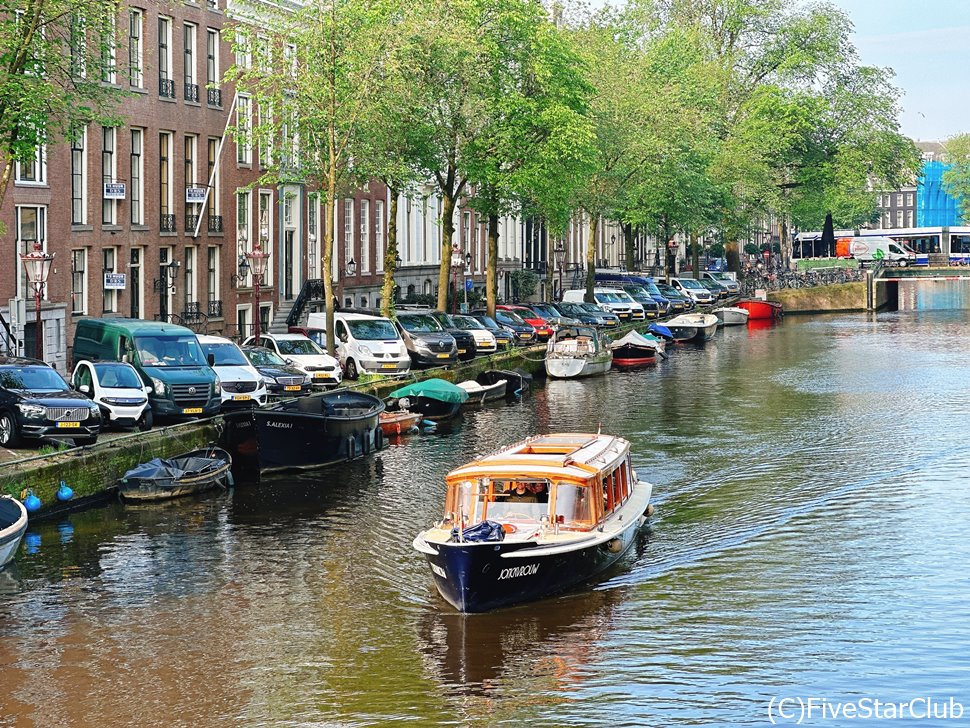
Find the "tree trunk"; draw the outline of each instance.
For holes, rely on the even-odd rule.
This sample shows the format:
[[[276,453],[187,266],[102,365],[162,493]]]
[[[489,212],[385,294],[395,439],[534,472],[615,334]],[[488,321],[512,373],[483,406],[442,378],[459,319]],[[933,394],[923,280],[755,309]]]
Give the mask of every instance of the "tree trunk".
[[[589,234],[587,243],[586,258],[586,292],[584,297],[584,301],[590,303],[595,303],[594,293],[595,283],[595,273],[596,269],[595,265],[596,237],[598,225],[598,216],[594,214],[590,213],[588,230]]]
[[[791,243],[788,224],[787,223],[787,217],[783,217],[781,222],[780,231],[780,254],[783,267],[788,270],[790,266],[791,256]],[[830,254],[830,251],[826,251],[826,254]]]
[[[324,291],[326,318],[326,348],[331,355],[335,355],[334,322],[334,295],[332,273],[333,241],[336,189],[336,171],[335,166],[331,165],[328,176],[327,189],[327,204],[325,214],[325,226],[324,241],[322,256],[323,269],[321,273],[324,284]]]
[[[453,217],[456,201],[454,197],[448,194],[443,194],[443,200],[441,216],[442,239],[441,246],[441,261],[439,272],[437,309],[442,312],[446,312],[449,280],[451,269],[452,243],[454,230]]]
[[[625,248],[625,270],[630,271],[635,270],[636,256],[634,234],[634,227],[631,222],[622,226]]]
[[[395,314],[395,278],[397,262],[397,232],[398,190],[388,184],[388,190],[390,199],[389,206],[389,218],[386,222],[387,240],[384,263],[384,276],[382,290],[382,301],[381,312],[385,317],[393,318]]]
[[[738,241],[733,241],[725,243],[725,254],[727,261],[727,266],[728,270],[740,274],[741,269],[740,258],[740,247]]]
[[[699,252],[698,237],[696,233],[692,231],[689,235],[689,239],[691,248],[691,260],[693,275],[695,279],[700,279],[699,260]]]
[[[498,224],[499,220],[497,214],[489,214],[487,225],[487,246],[486,277],[486,301],[487,313],[490,317],[494,317],[497,300],[497,294],[498,288],[497,283],[498,273],[497,269],[499,233]]]
[[[546,236],[547,240],[546,247],[546,285],[547,301],[556,301],[554,283],[554,265],[555,261],[554,244],[553,236],[546,229]]]

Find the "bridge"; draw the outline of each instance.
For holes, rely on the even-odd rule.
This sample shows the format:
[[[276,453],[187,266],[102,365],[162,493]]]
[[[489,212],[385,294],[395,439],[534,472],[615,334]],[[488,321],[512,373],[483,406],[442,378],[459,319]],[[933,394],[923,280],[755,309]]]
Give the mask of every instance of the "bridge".
[[[887,306],[895,308],[899,305],[899,287],[901,283],[911,282],[970,281],[970,267],[963,265],[936,265],[909,267],[890,266],[883,264],[879,264],[868,270],[866,300],[868,310],[876,310]]]

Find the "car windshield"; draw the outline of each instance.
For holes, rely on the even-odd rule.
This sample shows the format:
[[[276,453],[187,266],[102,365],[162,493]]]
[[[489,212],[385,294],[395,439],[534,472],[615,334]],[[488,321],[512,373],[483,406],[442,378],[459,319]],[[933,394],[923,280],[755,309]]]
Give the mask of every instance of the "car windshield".
[[[411,333],[437,333],[443,330],[441,325],[433,316],[426,314],[410,314],[406,316],[399,316],[398,320],[404,329]]]
[[[649,295],[643,288],[636,286],[630,286],[625,289],[626,293],[636,301],[641,302],[652,302],[652,299]]]
[[[263,347],[259,347],[245,350],[245,354],[251,363],[256,366],[285,366],[284,360],[271,350]]]
[[[522,326],[526,325],[526,323],[519,315],[514,312],[505,310],[496,311],[496,318],[499,322],[504,323]]]
[[[298,338],[296,339],[278,339],[276,343],[280,353],[287,355],[320,355],[324,354],[323,350],[309,338]]]
[[[540,316],[547,319],[561,316],[561,314],[550,306],[537,304],[531,306],[531,309]]]
[[[106,363],[100,363],[94,365],[95,372],[102,387],[112,389],[141,389],[143,384],[136,371],[131,366]]]
[[[592,303],[584,302],[578,305],[584,310],[591,313],[602,314],[603,312],[598,306]]]
[[[68,391],[69,387],[57,372],[47,366],[39,365],[27,366],[7,366],[0,368],[0,386],[7,389],[17,389],[35,392],[51,392]]]
[[[480,330],[486,328],[481,322],[469,316],[460,315],[456,315],[451,317],[456,327],[462,330]]]
[[[610,292],[600,292],[595,294],[595,298],[599,301],[604,302],[613,302],[613,303],[622,301],[623,299],[619,298],[617,294]]]
[[[650,295],[662,295],[657,287],[654,283],[647,283],[642,286]]]
[[[214,357],[214,365],[219,366],[245,366],[249,363],[246,358],[238,348],[230,342],[224,343],[210,343],[202,344],[203,350],[207,357],[211,353]]]
[[[354,338],[360,340],[397,340],[399,337],[397,331],[394,326],[389,320],[383,319],[376,319],[374,320],[346,320],[345,322]]]
[[[195,335],[177,335],[175,336],[135,336],[134,341],[140,362],[147,366],[206,366],[206,361]]]
[[[710,275],[718,281],[734,282],[734,280],[731,276],[724,272],[712,272]]]
[[[684,288],[696,290],[704,289],[704,287],[699,281],[689,278],[680,279],[681,284]]]
[[[501,330],[497,322],[485,314],[476,314],[474,317],[476,321],[480,322],[483,327],[491,331]]]

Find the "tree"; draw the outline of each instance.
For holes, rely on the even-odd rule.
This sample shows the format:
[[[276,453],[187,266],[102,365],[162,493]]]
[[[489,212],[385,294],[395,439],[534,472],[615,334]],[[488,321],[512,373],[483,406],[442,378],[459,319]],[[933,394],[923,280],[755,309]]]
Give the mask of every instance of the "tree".
[[[957,200],[960,209],[961,217],[965,220],[970,220],[970,134],[963,133],[948,138],[943,144],[944,154],[943,161],[947,164],[942,177],[944,186],[948,194]]]
[[[0,17],[0,199],[2,205],[14,164],[31,162],[42,146],[64,137],[75,139],[90,122],[112,127],[119,123],[113,108],[122,95],[115,86],[103,82],[119,74],[116,51],[119,0],[25,0],[19,3],[8,3]],[[143,69],[131,68],[139,75]]]
[[[332,271],[334,213],[338,191],[360,186],[365,168],[354,165],[378,117],[374,111],[385,85],[383,79],[394,73],[395,45],[400,39],[394,28],[401,18],[400,7],[392,0],[310,0],[292,10],[255,2],[236,10],[246,20],[236,25],[235,49],[238,57],[252,57],[252,63],[233,66],[226,76],[237,83],[237,93],[248,93],[259,110],[255,120],[245,119],[232,129],[238,145],[258,143],[272,149],[267,170],[259,179],[263,184],[301,181],[322,190],[326,202],[322,259],[326,313],[326,342],[328,351],[334,353],[334,299]]]

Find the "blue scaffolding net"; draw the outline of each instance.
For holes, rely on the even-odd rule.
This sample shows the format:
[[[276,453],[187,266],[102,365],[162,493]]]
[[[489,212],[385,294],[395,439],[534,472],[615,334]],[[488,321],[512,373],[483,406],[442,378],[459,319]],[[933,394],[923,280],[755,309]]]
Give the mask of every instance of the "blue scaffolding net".
[[[920,227],[952,226],[962,224],[962,219],[957,202],[954,198],[948,195],[941,177],[948,166],[938,160],[924,162],[923,175],[917,185],[916,214],[916,225]]]

